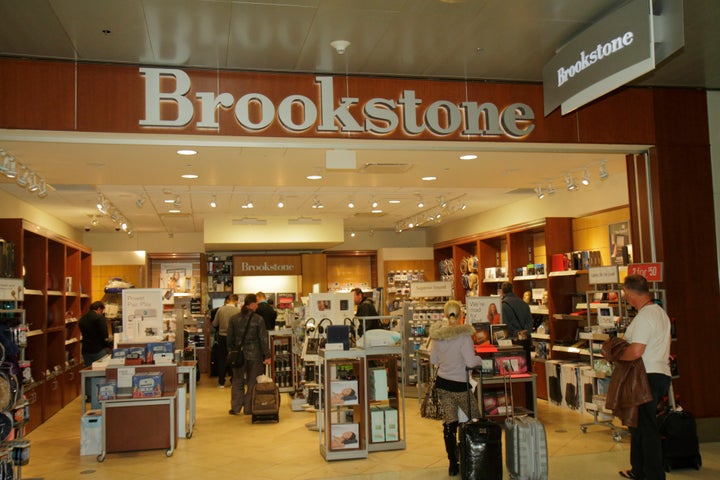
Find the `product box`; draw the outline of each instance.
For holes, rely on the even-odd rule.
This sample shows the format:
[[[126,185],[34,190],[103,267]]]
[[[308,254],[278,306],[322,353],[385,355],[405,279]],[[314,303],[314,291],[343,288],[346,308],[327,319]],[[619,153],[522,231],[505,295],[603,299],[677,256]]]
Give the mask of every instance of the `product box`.
[[[385,442],[385,413],[382,409],[375,407],[371,407],[370,412],[370,426],[371,430],[370,435],[370,439],[371,443],[380,443]]]
[[[371,368],[369,372],[369,395],[371,401],[381,401],[388,400],[388,383],[387,372],[383,366],[378,368]]]
[[[163,372],[147,372],[145,373],[132,375],[132,393],[133,398],[149,398],[162,396],[163,388]]]
[[[174,353],[174,346],[173,342],[151,342],[146,345],[144,353],[145,355],[145,363],[153,363],[155,353]]]
[[[112,350],[112,358],[115,359],[120,358],[124,359],[127,358],[128,350],[130,349],[126,348],[116,348]]]
[[[385,420],[385,442],[399,441],[398,411],[393,408],[384,408]]]
[[[506,354],[495,354],[494,358],[495,366],[495,372],[500,375],[509,375],[527,373],[527,361],[525,355],[515,354]]]
[[[102,382],[97,385],[97,397],[99,401],[110,400],[114,400],[117,396],[117,386],[116,382]]]
[[[80,451],[80,455],[97,455],[101,453],[102,437],[102,418],[101,411],[97,410],[90,410],[81,417]]]

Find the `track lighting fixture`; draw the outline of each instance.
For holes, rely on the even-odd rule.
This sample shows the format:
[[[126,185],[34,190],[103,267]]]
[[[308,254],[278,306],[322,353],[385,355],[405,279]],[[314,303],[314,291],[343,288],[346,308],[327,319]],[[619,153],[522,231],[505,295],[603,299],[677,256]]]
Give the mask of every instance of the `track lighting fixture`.
[[[212,208],[216,208],[217,206],[216,200],[216,196],[214,194],[210,203],[210,207]]]
[[[571,174],[568,174],[565,180],[566,182],[568,192],[569,191],[573,191],[577,189],[577,183],[576,185]]]
[[[552,183],[553,182],[549,183],[546,189],[546,193],[549,195],[551,195],[555,194],[555,190],[552,184]]]
[[[37,175],[33,172],[31,172],[28,177],[28,181],[27,188],[29,192],[36,192],[39,188],[38,180]]]
[[[537,196],[538,199],[543,199],[545,195],[545,194],[543,191],[541,186],[539,186],[535,189]]]
[[[348,208],[353,209],[355,206],[353,201],[351,200],[347,203]]]
[[[441,197],[438,204],[421,212],[412,215],[395,223],[395,232],[401,232],[405,230],[415,228],[430,222],[438,223],[456,213],[465,209],[466,205],[462,196],[450,200],[446,200]],[[418,205],[423,205],[424,203],[421,198]]]
[[[97,226],[98,224],[98,220],[96,215],[92,215],[91,218],[90,222],[92,226]]]
[[[583,178],[582,176],[581,183],[586,186],[590,184],[590,174],[587,168],[584,171]]]
[[[176,196],[176,197],[173,203],[174,206],[179,207],[181,205],[181,201],[179,196]]]
[[[350,234],[351,237],[355,237],[356,235],[354,231],[351,231]]]
[[[372,198],[372,200],[371,205],[373,209],[377,208],[378,206],[378,202],[374,199],[376,198]]]
[[[4,150],[2,151],[3,159],[2,166],[0,166],[0,170],[7,178],[12,179],[16,178],[17,174],[17,166],[15,158],[11,155],[7,154]]]
[[[99,212],[103,214],[107,214],[107,208],[106,201],[103,195],[99,193],[96,206]]]
[[[418,209],[419,208],[423,208],[424,207],[424,203],[422,199],[422,197],[421,196],[417,204]]]
[[[141,194],[138,198],[135,203],[138,208],[142,208],[144,206],[145,202],[146,199],[145,199],[144,195]]]
[[[47,197],[48,194],[46,180],[41,178],[39,182],[39,187],[37,193],[38,197],[43,198]]]
[[[601,180],[605,180],[609,177],[609,173],[607,169],[606,160],[602,160],[600,164],[599,171],[599,177]]]
[[[277,207],[280,208],[284,208],[285,205],[282,197],[280,197],[277,203]]]
[[[17,184],[22,187],[26,187],[29,181],[30,172],[29,171],[26,166],[22,165],[18,170],[19,170],[16,179]]]
[[[19,187],[25,188],[31,193],[36,193],[40,198],[44,198],[49,194],[47,190],[48,186],[44,178],[21,163],[16,160],[14,156],[4,149],[0,147],[0,156],[2,160],[0,163],[0,173],[4,174],[9,179],[14,179]]]
[[[324,206],[316,196],[314,199],[314,201],[312,207],[312,208],[316,209],[320,209],[324,208]]]

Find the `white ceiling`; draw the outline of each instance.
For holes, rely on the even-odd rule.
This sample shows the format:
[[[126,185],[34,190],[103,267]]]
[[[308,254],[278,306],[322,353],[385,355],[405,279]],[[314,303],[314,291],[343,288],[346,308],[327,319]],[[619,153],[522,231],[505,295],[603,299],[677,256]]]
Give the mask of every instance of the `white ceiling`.
[[[0,130],[0,146],[45,178],[54,188],[44,200],[3,179],[0,188],[79,228],[89,227],[99,191],[127,218],[135,232],[201,232],[205,214],[220,213],[261,218],[269,215],[318,216],[312,204],[316,196],[326,207],[321,213],[343,216],[347,230],[394,229],[397,221],[419,211],[415,205],[421,196],[427,207],[459,196],[469,207],[455,216],[474,214],[534,194],[531,189],[551,182],[560,189],[568,172],[580,176],[586,166],[596,180],[599,163],[605,159],[612,174],[624,173],[624,156],[616,148],[584,146],[582,153],[557,146],[512,145],[515,151],[505,151],[508,145],[476,144],[478,160],[460,161],[458,157],[469,145],[449,142],[426,147],[428,143],[270,140],[81,134]],[[541,82],[542,68],[555,49],[622,0],[474,0],[447,2],[436,0],[296,0],[244,2],[219,0],[27,0],[0,2],[0,55],[95,62],[291,72]],[[720,2],[713,0],[685,0],[685,47],[636,84],[720,89]],[[405,174],[325,171],[326,149],[356,150],[358,167],[370,163],[405,163],[411,167]],[[338,55],[329,43],[340,38],[351,42],[344,55]],[[164,200],[179,197],[181,214],[170,214]],[[178,157],[177,147],[191,145],[199,152],[195,157]],[[96,231],[111,231],[116,225],[102,216]],[[383,214],[370,214],[371,200],[379,201]],[[312,182],[304,177],[311,173],[323,173],[324,179]],[[197,180],[180,179],[181,173],[198,173]],[[419,177],[436,174],[437,182],[422,182]],[[275,205],[281,195],[287,206],[280,212]],[[253,210],[241,208],[249,198],[256,205]],[[148,199],[141,209],[135,205],[140,195]],[[208,206],[213,196],[217,197],[217,209]],[[390,199],[401,199],[401,204],[387,204]],[[351,199],[357,208],[346,207]]]

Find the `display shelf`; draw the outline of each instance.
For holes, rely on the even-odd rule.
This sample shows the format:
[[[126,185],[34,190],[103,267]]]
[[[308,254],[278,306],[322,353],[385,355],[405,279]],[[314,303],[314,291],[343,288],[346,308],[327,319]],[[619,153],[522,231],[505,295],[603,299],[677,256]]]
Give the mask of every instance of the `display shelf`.
[[[30,409],[33,417],[25,426],[25,432],[29,433],[74,399],[79,394],[74,373],[82,361],[80,335],[77,321],[66,321],[79,318],[89,309],[92,275],[92,255],[88,248],[23,219],[0,218],[0,236],[15,246],[14,276],[21,279],[24,289],[23,308],[26,313],[27,336],[26,359],[30,361],[33,383],[31,391],[34,400],[30,401]],[[46,377],[47,371],[55,373]]]
[[[444,303],[428,303],[413,302],[404,304],[403,313],[403,344],[404,348],[403,355],[403,379],[406,396],[419,397],[419,351],[427,346],[430,325],[434,322],[441,320],[443,316]]]
[[[295,391],[295,386],[296,370],[298,367],[298,359],[293,352],[293,336],[291,328],[283,330],[276,330],[268,332],[271,352],[271,376],[281,392],[291,392]]]
[[[402,363],[402,347],[374,347],[366,350],[366,365],[368,392],[368,402],[367,406],[368,418],[368,452],[406,449],[404,388],[399,368]]]
[[[545,274],[541,274],[543,275],[525,275],[517,276],[513,277],[513,281],[530,281],[543,280],[547,279],[547,275]]]
[[[320,397],[320,408],[323,421],[318,425],[320,434],[320,452],[327,461],[347,459],[368,458],[368,441],[366,379],[366,352],[361,349],[330,351],[320,349],[320,356],[319,382],[322,386]]]

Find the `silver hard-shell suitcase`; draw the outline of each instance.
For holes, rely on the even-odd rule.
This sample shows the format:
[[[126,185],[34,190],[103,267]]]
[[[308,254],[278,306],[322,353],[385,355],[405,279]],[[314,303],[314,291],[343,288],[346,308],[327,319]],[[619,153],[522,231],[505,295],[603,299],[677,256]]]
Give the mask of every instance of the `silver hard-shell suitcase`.
[[[508,411],[508,416],[505,422],[506,444],[506,466],[512,479],[527,480],[548,480],[548,459],[546,434],[543,424],[535,418],[528,416],[514,416],[514,403],[509,375],[505,380],[506,397],[511,402]]]

